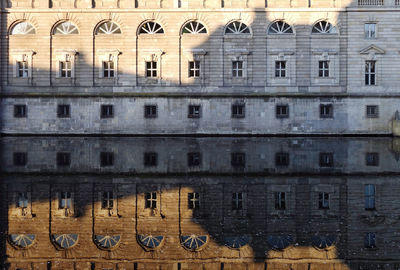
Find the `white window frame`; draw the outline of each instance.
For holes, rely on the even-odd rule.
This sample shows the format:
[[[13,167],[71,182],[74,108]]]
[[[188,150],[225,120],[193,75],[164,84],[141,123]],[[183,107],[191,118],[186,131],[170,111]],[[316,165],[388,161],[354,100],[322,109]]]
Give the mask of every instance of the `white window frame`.
[[[97,52],[99,64],[98,73],[99,71],[99,78],[101,78],[109,80],[114,80],[116,83],[118,80],[118,71],[119,55],[122,53],[118,50],[97,50]],[[109,61],[114,62],[114,76],[112,77],[104,77],[103,61],[104,62],[111,62]]]
[[[65,190],[60,188],[58,192],[56,192],[55,200],[53,200],[53,204],[54,214],[55,216],[65,218],[74,216],[74,192],[69,189],[66,186]],[[70,206],[68,207],[61,208],[60,205],[61,201],[63,198],[63,194],[67,193],[65,192],[70,192]]]
[[[377,37],[377,23],[373,22],[368,22],[364,24],[364,38],[367,39],[376,39]],[[371,28],[373,26],[373,32]],[[371,34],[374,33],[374,35]]]
[[[327,48],[325,49],[317,49],[312,51],[312,65],[311,69],[312,75],[312,85],[339,85],[339,67],[340,65],[339,61],[338,52],[336,49],[331,49]],[[324,76],[320,77],[319,75],[320,69],[319,64],[324,61],[328,62],[329,67],[328,68],[328,77]]]
[[[275,61],[275,77],[278,78],[286,78],[287,72],[287,62],[284,60],[279,60]]]
[[[183,83],[192,83],[196,84],[197,83],[203,85],[205,84],[206,77],[205,74],[206,69],[205,68],[205,57],[207,53],[205,50],[201,49],[187,49],[189,50],[185,50],[186,60],[186,64],[184,61],[182,64],[182,74],[184,74],[185,65],[187,65],[185,69],[189,72],[187,76],[183,75],[182,78]],[[189,77],[190,67],[190,62],[194,62],[196,61],[200,62],[200,76],[198,77]]]
[[[12,216],[15,216],[21,218],[32,218],[32,205],[31,197],[30,186],[20,186],[15,188],[13,193],[12,193],[14,205],[14,207],[10,207],[12,214]],[[26,200],[27,204],[22,207],[19,207],[19,193],[27,195],[26,196]]]
[[[58,49],[54,51],[57,64],[56,78],[63,79],[71,79],[75,78],[75,64],[77,52],[77,50],[71,49]],[[62,62],[70,62],[71,64],[71,77],[63,77],[62,74]]]
[[[33,57],[36,53],[32,50],[29,49],[25,50],[16,49],[14,50],[10,50],[10,59],[12,59],[13,71],[13,76],[14,78],[27,79],[31,79],[32,77],[32,67]],[[26,62],[27,64],[28,77],[19,77],[19,71],[18,62]]]
[[[249,74],[251,74],[251,70],[249,70],[249,59],[250,51],[246,49],[242,49],[238,48],[236,49],[229,49],[225,50],[225,55],[226,53],[228,63],[229,63],[224,72],[224,82],[228,83],[228,85],[247,85],[249,82]],[[236,61],[241,61],[243,62],[242,67],[242,76],[240,77],[234,77],[233,74],[233,62],[238,62]]]
[[[293,84],[296,80],[296,76],[290,76],[295,73],[295,64],[296,60],[292,59],[294,55],[294,51],[290,50],[269,50],[267,58],[272,60],[268,64],[267,72],[268,76],[267,80],[267,84],[273,86],[283,85],[286,86]],[[276,77],[276,62],[282,62],[280,61],[286,62],[285,77]]]
[[[368,86],[376,86],[377,84],[377,61],[375,60],[366,60],[365,63],[365,70],[364,72],[365,84],[363,85]],[[372,77],[373,79],[373,84],[372,81]]]

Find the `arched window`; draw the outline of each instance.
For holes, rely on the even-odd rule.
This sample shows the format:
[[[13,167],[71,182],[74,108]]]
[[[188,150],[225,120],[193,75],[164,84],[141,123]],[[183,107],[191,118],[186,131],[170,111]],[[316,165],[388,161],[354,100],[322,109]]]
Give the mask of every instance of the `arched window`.
[[[204,25],[197,21],[190,21],[184,25],[182,30],[182,34],[207,34],[207,31]]]
[[[268,30],[268,34],[293,34],[293,29],[290,25],[283,21],[275,21],[275,22],[271,24]]]
[[[69,21],[68,21],[58,24],[54,29],[53,34],[56,35],[64,35],[79,34],[78,27],[77,29],[76,25]]]
[[[200,236],[194,235],[190,235],[188,236],[181,236],[181,242],[185,248],[190,250],[193,251],[197,251],[201,249],[207,242],[208,240],[208,236]]]
[[[314,235],[312,238],[312,242],[315,247],[321,249],[326,249],[334,245],[336,241],[336,236],[332,235],[327,235],[323,236],[319,235]]]
[[[225,30],[225,34],[250,34],[250,30],[248,26],[242,22],[240,21],[234,21],[232,22],[226,26]]]
[[[142,235],[141,235],[138,235],[137,238],[139,243],[147,250],[153,250],[159,247],[160,247],[161,244],[164,238],[163,236]]]
[[[52,237],[55,244],[59,247],[63,249],[67,249],[71,248],[76,245],[76,244],[78,241],[78,235],[76,234],[53,234]]]
[[[36,33],[35,29],[31,23],[27,22],[22,22],[18,23],[12,28],[11,35],[19,35],[34,34]]]
[[[246,236],[232,236],[228,237],[224,237],[225,245],[233,249],[239,249],[244,246],[248,244],[250,242],[250,238]]]
[[[139,34],[163,34],[164,32],[164,30],[161,25],[157,23],[152,21],[147,21],[149,22],[146,22],[140,27]]]
[[[282,250],[286,248],[292,244],[293,242],[293,240],[291,236],[287,235],[281,235],[279,236],[268,236],[267,239],[268,244],[274,249],[278,250]]]
[[[121,34],[121,30],[119,26],[115,23],[112,21],[108,21],[99,25],[97,29],[96,34]]]
[[[119,235],[110,236],[108,235],[96,235],[95,238],[95,242],[97,246],[103,249],[111,249],[116,247],[119,243],[121,239],[121,236]]]
[[[326,21],[320,21],[315,24],[314,25],[312,29],[312,33],[319,34],[335,34],[337,33],[337,29],[330,23]]]
[[[9,239],[12,245],[13,245],[18,248],[28,248],[34,244],[36,237],[34,234],[11,234],[10,236],[9,234]]]

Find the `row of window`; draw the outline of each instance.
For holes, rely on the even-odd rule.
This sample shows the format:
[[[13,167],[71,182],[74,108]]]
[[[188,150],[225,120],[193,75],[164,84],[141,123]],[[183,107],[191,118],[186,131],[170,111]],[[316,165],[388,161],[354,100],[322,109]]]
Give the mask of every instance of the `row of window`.
[[[231,109],[231,118],[245,118],[245,103],[232,104]],[[320,104],[319,111],[319,115],[321,119],[329,118],[333,118],[334,114],[333,108],[333,104]],[[289,105],[285,104],[281,104],[275,106],[275,115],[277,119],[284,118],[289,118]],[[71,118],[71,109],[69,104],[61,104],[57,106],[57,117],[62,118]],[[158,105],[144,105],[144,118],[158,118]],[[100,118],[114,118],[114,106],[108,104],[106,105],[101,105],[100,110]],[[202,113],[201,105],[188,105],[188,118],[201,118]],[[27,105],[17,104],[19,105],[14,105],[14,117],[19,118],[26,118],[28,114]],[[366,105],[366,118],[378,118],[379,114],[379,107],[376,105]]]
[[[334,167],[334,154],[330,152],[319,153],[319,167]],[[231,153],[231,165],[234,167],[246,167],[246,153],[240,152]],[[187,154],[187,165],[190,167],[197,167],[202,165],[202,156],[200,152],[191,152]],[[289,166],[290,160],[290,155],[286,152],[275,153],[275,165],[278,167],[285,167]],[[100,152],[100,166],[103,167],[114,166],[114,152]],[[143,165],[149,167],[158,165],[158,153],[154,152],[145,152],[143,158]],[[13,162],[14,166],[26,166],[28,162],[28,157],[27,152],[13,152]],[[57,152],[56,157],[56,162],[58,166],[69,166],[71,163],[71,154],[68,152]],[[375,152],[369,152],[365,154],[365,166],[379,166],[379,153]]]

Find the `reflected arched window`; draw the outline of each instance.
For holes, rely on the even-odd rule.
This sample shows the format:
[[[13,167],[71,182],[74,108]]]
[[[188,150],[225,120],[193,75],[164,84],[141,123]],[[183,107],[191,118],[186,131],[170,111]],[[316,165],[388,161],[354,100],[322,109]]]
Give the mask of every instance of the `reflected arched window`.
[[[337,29],[332,24],[327,21],[320,21],[315,24],[314,25],[312,29],[312,33],[319,34],[335,34],[337,33]]]
[[[268,244],[274,249],[278,250],[282,250],[286,248],[292,244],[293,243],[293,239],[291,236],[287,235],[281,235],[279,236],[268,236],[267,239]]]
[[[10,236],[9,234],[9,239],[12,245],[19,248],[28,248],[34,244],[36,237],[34,234],[11,234]]]
[[[192,251],[197,251],[201,249],[206,244],[208,240],[208,236],[203,236],[191,235],[189,236],[181,236],[181,242],[184,247]]]
[[[22,22],[18,23],[12,28],[11,35],[20,35],[35,34],[36,32],[36,31],[32,24],[28,22]]]
[[[250,242],[250,238],[247,236],[231,236],[229,237],[224,237],[225,245],[233,249],[239,249],[246,245]]]
[[[99,25],[97,29],[96,34],[107,34],[105,35],[114,34],[121,34],[121,30],[119,26],[115,23],[112,21],[108,21]]]
[[[95,242],[97,246],[103,249],[111,249],[116,247],[119,243],[121,239],[121,236],[119,235],[110,236],[108,235],[96,235],[95,238]]]
[[[226,26],[225,30],[225,34],[250,34],[250,30],[248,26],[242,22],[240,21],[234,21],[232,22]]]
[[[67,249],[71,248],[77,244],[78,240],[78,235],[76,234],[53,234],[52,237],[55,244],[59,247],[63,249]]]
[[[153,250],[161,246],[162,242],[163,242],[164,236],[160,236],[144,235],[138,235],[137,238],[139,243],[147,250]]]
[[[207,31],[204,25],[201,23],[197,21],[190,21],[184,25],[182,30],[182,34],[207,34]]]
[[[146,22],[140,27],[139,34],[163,34],[164,32],[164,30],[161,25],[157,23],[152,21],[147,21],[149,22]]]
[[[78,27],[77,29],[76,25],[69,21],[68,21],[58,24],[54,29],[53,34],[56,35],[64,35],[79,34]]]
[[[336,243],[336,236],[332,235],[314,235],[312,238],[312,242],[315,247],[321,249],[326,249],[332,246]]]
[[[293,34],[293,29],[290,25],[283,21],[275,21],[275,22],[271,24],[268,30],[268,34]]]

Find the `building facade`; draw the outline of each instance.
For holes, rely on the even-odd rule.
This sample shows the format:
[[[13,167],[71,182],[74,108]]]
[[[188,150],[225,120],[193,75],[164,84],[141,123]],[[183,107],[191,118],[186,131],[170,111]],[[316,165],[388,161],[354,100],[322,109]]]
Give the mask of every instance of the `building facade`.
[[[396,127],[396,112],[399,108],[399,62],[397,18],[400,6],[398,0],[289,0],[275,1],[253,0],[101,0],[97,1],[77,0],[2,0],[1,5],[1,132],[9,134],[169,134],[392,134]]]

